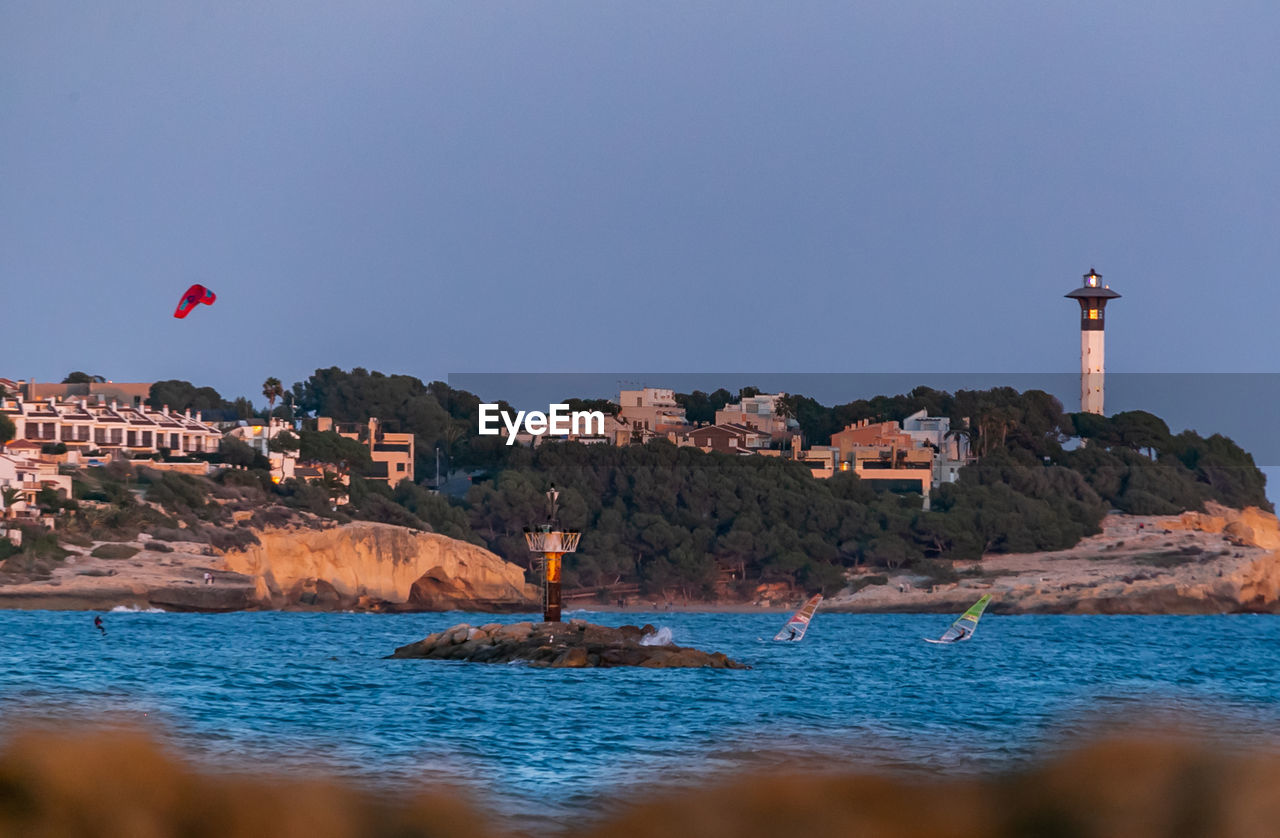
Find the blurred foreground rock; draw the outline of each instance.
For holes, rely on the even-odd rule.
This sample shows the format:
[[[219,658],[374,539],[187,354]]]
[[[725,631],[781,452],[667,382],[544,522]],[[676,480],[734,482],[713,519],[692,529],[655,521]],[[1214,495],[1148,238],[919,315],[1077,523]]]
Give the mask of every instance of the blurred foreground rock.
[[[912,838],[1184,838],[1266,838],[1276,835],[1280,817],[1280,755],[1165,741],[1103,741],[1033,768],[992,778],[898,777],[866,773],[772,771],[716,781],[625,801],[623,812],[603,818],[590,809],[561,834],[575,838],[752,838],[770,836]],[[141,734],[63,731],[19,736],[0,749],[0,835],[69,838],[440,838],[510,835],[453,789],[435,788],[421,795],[376,795],[338,782],[198,773]]]
[[[399,648],[389,657],[500,663],[523,661],[533,666],[568,668],[632,666],[654,668],[712,668],[745,669],[750,668],[723,655],[674,645],[644,645],[641,640],[656,634],[653,626],[613,628],[574,620],[568,623],[556,622],[502,624],[494,623],[477,627],[461,624]]]

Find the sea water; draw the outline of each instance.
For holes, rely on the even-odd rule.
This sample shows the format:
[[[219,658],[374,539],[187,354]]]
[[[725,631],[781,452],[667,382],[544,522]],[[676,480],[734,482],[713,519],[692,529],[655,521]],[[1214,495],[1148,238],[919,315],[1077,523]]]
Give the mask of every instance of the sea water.
[[[515,622],[535,615],[238,613],[215,615],[113,612],[105,615],[106,636],[93,627],[93,612],[0,612],[0,735],[42,718],[106,719],[147,725],[203,767],[339,774],[386,789],[425,789],[443,783],[465,784],[480,804],[498,813],[564,820],[660,785],[704,781],[709,773],[744,768],[849,766],[896,770],[997,771],[1093,734],[1109,720],[1144,722],[1168,714],[1183,729],[1272,747],[1271,731],[1280,730],[1280,618],[1269,616],[986,616],[972,641],[951,646],[926,644],[951,622],[946,615],[852,615],[819,612],[802,643],[769,642],[786,615],[701,613],[571,613],[601,624],[669,627],[675,643],[721,652],[753,667],[749,670],[541,669],[526,666],[384,659],[394,648],[460,622]]]

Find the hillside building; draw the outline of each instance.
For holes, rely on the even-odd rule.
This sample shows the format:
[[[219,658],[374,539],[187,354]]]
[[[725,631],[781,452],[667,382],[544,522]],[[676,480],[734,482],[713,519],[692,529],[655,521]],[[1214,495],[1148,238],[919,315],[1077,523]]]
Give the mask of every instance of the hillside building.
[[[415,438],[413,433],[388,432],[384,429],[380,420],[376,418],[370,418],[367,423],[336,423],[329,417],[319,417],[316,421],[317,431],[334,431],[344,437],[358,441],[367,446],[373,463],[373,470],[368,478],[384,481],[393,486],[406,478],[414,482],[415,452]]]

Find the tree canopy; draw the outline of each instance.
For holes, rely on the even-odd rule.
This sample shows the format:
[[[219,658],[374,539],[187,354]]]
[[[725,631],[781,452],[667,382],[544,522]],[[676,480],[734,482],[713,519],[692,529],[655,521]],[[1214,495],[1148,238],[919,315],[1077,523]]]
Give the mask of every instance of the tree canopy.
[[[100,375],[94,375],[79,371],[72,371],[60,383],[67,384],[94,383],[102,383],[106,381],[105,377]]]
[[[212,387],[197,387],[186,380],[165,380],[152,383],[146,403],[156,410],[166,405],[172,410],[179,411],[192,410],[201,412],[205,419],[212,421],[225,421],[251,418],[254,414],[251,403],[242,396],[229,403]]]

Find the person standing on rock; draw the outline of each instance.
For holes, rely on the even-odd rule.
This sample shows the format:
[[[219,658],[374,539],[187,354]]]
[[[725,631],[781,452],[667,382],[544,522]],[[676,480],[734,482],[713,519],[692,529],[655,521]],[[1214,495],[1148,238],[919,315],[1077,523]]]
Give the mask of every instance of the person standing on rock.
[[[94,621],[94,625],[101,633],[104,637],[106,634],[105,626],[101,615],[96,615]]]

